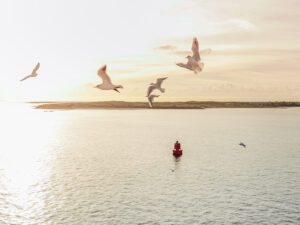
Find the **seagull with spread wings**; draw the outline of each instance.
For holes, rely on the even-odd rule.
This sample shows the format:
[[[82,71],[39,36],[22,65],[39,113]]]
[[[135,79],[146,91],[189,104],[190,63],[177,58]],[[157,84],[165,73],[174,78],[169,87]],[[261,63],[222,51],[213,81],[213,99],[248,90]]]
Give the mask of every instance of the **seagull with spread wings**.
[[[150,108],[152,108],[152,104],[155,97],[159,97],[161,95],[151,95],[149,96],[148,97],[148,103]]]
[[[27,76],[20,80],[21,81],[23,81],[31,77],[35,77],[39,74],[37,74],[37,70],[39,69],[40,65],[39,61],[37,64],[30,75]]]
[[[116,85],[112,84],[111,80],[106,71],[107,66],[105,65],[98,70],[98,76],[102,79],[102,83],[94,87],[103,90],[113,90],[120,93],[118,89],[119,88],[123,88],[123,86],[121,85]]]
[[[166,77],[162,78],[158,78],[156,81],[156,83],[150,83],[150,87],[149,85],[147,92],[147,96],[145,97],[147,97],[156,89],[160,90],[163,94],[165,91],[165,89],[163,88],[161,88],[162,82],[166,79],[168,78]]]
[[[193,56],[188,56],[186,57],[188,60],[186,64],[182,63],[176,63],[176,65],[177,65],[184,68],[194,71],[195,74],[202,71],[205,63],[201,62],[201,59],[199,51],[199,44],[197,38],[193,38],[193,42],[192,47]]]

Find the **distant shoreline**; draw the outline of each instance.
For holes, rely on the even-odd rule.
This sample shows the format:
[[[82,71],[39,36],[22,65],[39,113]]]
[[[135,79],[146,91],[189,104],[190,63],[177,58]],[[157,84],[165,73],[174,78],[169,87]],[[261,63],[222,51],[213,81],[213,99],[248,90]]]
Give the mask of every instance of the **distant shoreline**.
[[[155,102],[152,109],[195,109],[218,108],[265,108],[296,107],[300,107],[300,102],[228,102],[206,101],[188,101],[184,102]],[[147,102],[136,102],[114,101],[105,101],[101,102],[28,102],[34,104],[39,104],[33,108],[35,109],[56,110],[63,110],[86,109],[145,109],[149,107]]]

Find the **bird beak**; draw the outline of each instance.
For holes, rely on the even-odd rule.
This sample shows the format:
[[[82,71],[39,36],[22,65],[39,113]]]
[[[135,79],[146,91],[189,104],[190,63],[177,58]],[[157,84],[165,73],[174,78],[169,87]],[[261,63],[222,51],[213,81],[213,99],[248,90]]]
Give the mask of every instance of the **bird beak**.
[[[120,93],[118,89],[114,89],[114,91],[118,92],[119,93]]]

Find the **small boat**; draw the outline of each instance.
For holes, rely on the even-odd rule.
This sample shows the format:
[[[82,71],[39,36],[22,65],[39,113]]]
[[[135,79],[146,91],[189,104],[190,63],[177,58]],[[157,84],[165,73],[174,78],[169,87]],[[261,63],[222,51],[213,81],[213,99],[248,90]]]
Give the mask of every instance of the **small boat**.
[[[180,144],[177,140],[176,143],[174,145],[173,155],[176,157],[180,157],[182,154],[182,152]]]

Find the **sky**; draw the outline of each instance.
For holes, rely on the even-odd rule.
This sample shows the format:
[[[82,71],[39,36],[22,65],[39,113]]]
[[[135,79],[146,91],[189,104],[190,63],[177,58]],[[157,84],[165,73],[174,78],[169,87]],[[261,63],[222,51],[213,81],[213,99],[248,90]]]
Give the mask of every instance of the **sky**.
[[[0,84],[0,100],[9,101],[102,101],[111,100],[134,101],[146,101],[146,92],[148,85],[159,77],[169,77],[163,85],[166,90],[156,101],[189,101],[193,100],[236,101],[300,101],[300,1],[296,0],[242,0],[238,1],[232,0],[115,0],[106,1],[96,0],[22,0],[0,1],[0,25],[1,29],[0,50],[1,69]],[[190,53],[193,37],[198,37],[204,70],[196,75],[192,72],[176,66],[175,62],[185,62],[185,57]],[[121,93],[100,90],[92,87],[102,82],[97,75],[97,69],[107,63],[107,71],[114,84],[122,84]],[[41,63],[38,76],[19,83],[19,80],[30,73],[37,62]]]

